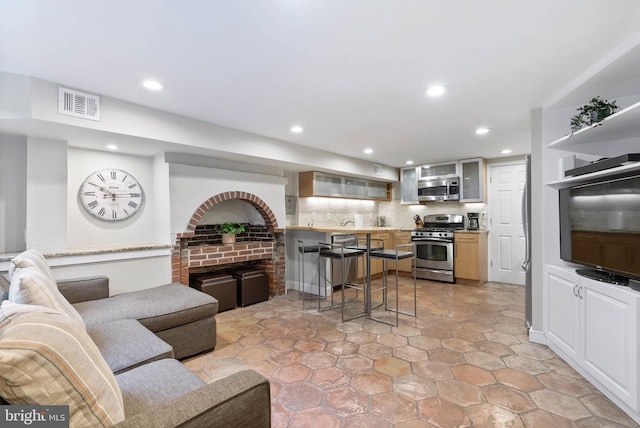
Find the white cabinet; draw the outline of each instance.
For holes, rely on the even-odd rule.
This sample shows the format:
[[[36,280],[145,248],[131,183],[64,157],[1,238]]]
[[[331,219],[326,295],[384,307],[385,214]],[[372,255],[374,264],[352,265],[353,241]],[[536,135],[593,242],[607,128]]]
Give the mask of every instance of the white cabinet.
[[[418,204],[418,199],[417,201],[418,193],[418,171],[417,167],[412,167],[408,168],[403,168],[401,171],[401,204]]]
[[[460,202],[485,202],[486,176],[486,161],[482,158],[475,158],[473,159],[461,160],[459,162],[461,178],[460,197]]]
[[[547,336],[571,358],[576,359],[579,353],[579,349],[578,345],[579,339],[580,311],[580,301],[577,293],[579,277],[574,273],[559,269],[549,266],[547,273],[547,305],[548,309],[547,332]]]
[[[638,320],[637,297],[632,294],[638,294],[618,286],[610,286],[590,279],[580,278],[579,294],[581,301],[581,340],[583,348],[583,363],[588,372],[625,403],[636,410],[640,410],[638,391],[639,380],[638,375],[638,335],[639,331]]]
[[[640,353],[637,339],[640,333],[638,305],[640,294],[622,286],[611,285],[576,275],[573,269],[548,265],[546,269],[547,336],[550,348],[567,358],[568,362],[599,386],[607,396],[617,403],[637,414],[640,409],[639,392],[640,374],[638,370]]]

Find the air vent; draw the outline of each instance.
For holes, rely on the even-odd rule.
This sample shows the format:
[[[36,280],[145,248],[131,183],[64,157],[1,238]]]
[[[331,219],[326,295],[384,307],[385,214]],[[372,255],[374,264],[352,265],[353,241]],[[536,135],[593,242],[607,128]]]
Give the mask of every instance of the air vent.
[[[373,164],[373,175],[376,176],[382,176],[382,166],[379,164]]]
[[[92,94],[84,93],[59,86],[58,113],[96,121],[100,121],[100,97]]]

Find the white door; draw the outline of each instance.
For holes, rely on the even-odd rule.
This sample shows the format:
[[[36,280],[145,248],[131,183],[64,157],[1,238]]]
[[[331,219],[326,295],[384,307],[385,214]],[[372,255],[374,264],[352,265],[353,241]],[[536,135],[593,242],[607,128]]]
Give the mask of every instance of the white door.
[[[520,163],[516,164],[496,165],[490,166],[490,177],[488,206],[490,211],[490,257],[489,280],[499,282],[524,285],[525,281],[525,274],[520,265],[525,260],[525,239],[522,224],[522,198],[526,175],[526,163]]]

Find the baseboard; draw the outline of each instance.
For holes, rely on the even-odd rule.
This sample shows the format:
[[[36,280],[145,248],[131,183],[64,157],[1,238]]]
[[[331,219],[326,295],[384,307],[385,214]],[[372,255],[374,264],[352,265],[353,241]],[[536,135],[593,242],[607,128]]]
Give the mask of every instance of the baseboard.
[[[529,328],[529,340],[534,343],[542,344],[543,345],[547,345],[547,340],[546,336],[544,332],[535,330],[531,328],[530,330]]]

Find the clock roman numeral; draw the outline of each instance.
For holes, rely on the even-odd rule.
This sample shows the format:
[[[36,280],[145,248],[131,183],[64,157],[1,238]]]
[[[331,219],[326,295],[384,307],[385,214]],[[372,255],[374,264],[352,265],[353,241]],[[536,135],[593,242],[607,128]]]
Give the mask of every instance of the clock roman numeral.
[[[131,189],[136,187],[137,185],[137,183],[132,183],[134,184],[129,185],[128,188]]]
[[[112,210],[112,217],[113,219],[117,219],[117,214],[115,210]]]
[[[128,174],[125,174],[124,178],[120,181],[123,182],[129,177]]]
[[[142,195],[139,193],[130,193],[129,196],[133,198],[135,197],[139,197]]]
[[[95,191],[88,191],[83,193],[85,194],[83,195],[88,196],[95,196]]]
[[[132,201],[130,201],[128,202],[128,206],[130,206],[130,207],[135,209],[138,205],[138,204]]]
[[[103,175],[101,174],[97,174],[97,176],[101,181],[105,182],[105,179]]]
[[[104,216],[106,214],[106,210],[103,206],[99,211],[98,213],[100,216]]]
[[[89,203],[88,202],[88,207],[92,209],[93,209],[98,206],[98,201],[93,201]]]
[[[113,180],[117,179],[116,178],[117,172],[114,170],[113,169],[110,173],[112,181]]]

